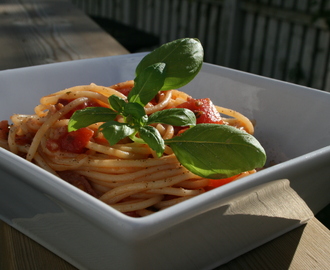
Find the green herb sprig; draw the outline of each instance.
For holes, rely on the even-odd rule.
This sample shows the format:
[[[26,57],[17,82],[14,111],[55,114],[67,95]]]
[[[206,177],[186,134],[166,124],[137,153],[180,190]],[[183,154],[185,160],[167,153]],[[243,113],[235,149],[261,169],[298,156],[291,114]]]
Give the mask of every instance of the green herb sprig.
[[[108,100],[111,108],[91,107],[76,111],[71,118],[68,125],[68,132],[100,122],[104,122],[99,128],[111,146],[128,137],[135,142],[148,144],[150,148],[156,152],[158,157],[162,157],[166,145],[170,146],[181,164],[195,174],[203,177],[217,179],[229,177],[245,171],[264,166],[266,159],[265,151],[258,141],[250,134],[227,125],[209,124],[196,124],[196,118],[192,110],[181,108],[173,108],[156,112],[148,116],[143,107],[156,96],[159,91],[165,91],[182,87],[191,81],[199,72],[203,63],[203,48],[198,39],[184,38],[163,45],[144,57],[136,68],[136,76],[134,80],[134,86],[128,95],[127,100],[121,98],[115,95],[110,96]],[[151,125],[156,123],[168,124],[175,126],[189,126],[190,128],[181,135],[168,140],[163,140],[158,130]],[[114,120],[120,114],[125,121],[119,122]]]

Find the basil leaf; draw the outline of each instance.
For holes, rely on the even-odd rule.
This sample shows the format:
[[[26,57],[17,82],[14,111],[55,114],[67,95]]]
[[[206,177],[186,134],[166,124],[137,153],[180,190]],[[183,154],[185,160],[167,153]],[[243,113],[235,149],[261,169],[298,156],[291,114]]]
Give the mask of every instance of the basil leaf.
[[[69,132],[77,130],[81,128],[86,127],[92,124],[100,122],[105,122],[109,121],[114,120],[117,115],[117,113],[112,110],[108,108],[100,107],[87,107],[87,108],[75,111],[73,115],[71,117],[68,124],[68,130]]]
[[[164,84],[160,90],[167,90],[180,88],[188,83],[197,75],[201,68],[203,63],[203,57],[204,55],[203,48],[199,40],[191,38],[183,38],[165,44],[156,49],[144,57],[138,65],[136,69],[136,75],[139,76],[146,68],[155,63],[166,63],[166,78]]]
[[[123,108],[127,105],[126,104],[125,100],[120,97],[119,97],[115,95],[111,95],[108,99],[109,103],[113,109],[119,113],[120,113],[125,109]]]
[[[129,125],[125,123],[120,123],[116,121],[108,121],[100,126],[100,130],[111,146],[115,144],[122,139],[127,138],[125,137],[129,136],[135,132],[135,129],[133,128]]]
[[[203,177],[216,179],[225,178],[256,168],[264,166],[266,159],[266,155],[264,150],[258,141],[251,135],[234,127],[225,125],[209,124],[199,124],[194,127],[190,128],[181,135],[166,141],[165,143],[170,145],[176,156],[182,165],[192,172]]]
[[[191,126],[196,125],[196,117],[194,113],[190,110],[185,108],[173,108],[171,109],[165,109],[167,110],[158,111],[150,115],[148,120],[148,124],[155,123],[160,123],[167,124],[175,126]]]
[[[144,106],[157,94],[162,87],[164,83],[166,76],[165,69],[166,65],[163,63],[156,63],[147,67],[138,74],[134,81],[134,86],[129,93],[128,97],[128,101],[138,103]]]
[[[139,129],[139,134],[142,139],[148,144],[150,148],[154,150],[157,154],[158,157],[161,157],[165,149],[165,146],[163,138],[162,139],[161,135],[157,129],[152,126],[144,126]]]
[[[130,123],[134,125],[141,126],[145,125],[147,123],[148,117],[145,113],[144,107],[137,103],[132,103],[130,102],[126,104],[124,109],[123,114],[127,119],[127,122]]]

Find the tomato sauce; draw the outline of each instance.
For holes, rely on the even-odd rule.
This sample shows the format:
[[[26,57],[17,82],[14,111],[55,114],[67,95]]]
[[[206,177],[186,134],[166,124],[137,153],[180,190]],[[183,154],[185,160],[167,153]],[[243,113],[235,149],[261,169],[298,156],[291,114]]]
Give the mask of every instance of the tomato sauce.
[[[234,175],[234,176],[226,178],[220,179],[210,179],[210,181],[207,187],[206,186],[206,191],[216,188],[231,182],[235,180],[238,176],[239,175]]]
[[[204,123],[223,124],[223,122],[219,113],[216,108],[213,104],[211,100],[208,98],[198,99],[194,99],[192,98],[187,101],[177,106],[177,108],[185,108],[189,109],[194,112],[196,116],[197,124]]]
[[[71,118],[71,117],[75,111],[87,108],[88,107],[104,107],[104,106],[95,100],[89,100],[79,105],[73,109],[65,115],[63,117],[64,119],[68,119]],[[75,99],[59,99],[58,102],[58,104],[66,105]]]
[[[46,144],[46,147],[51,151],[55,151],[57,150],[69,152],[80,154],[84,153],[86,150],[86,146],[87,144],[93,136],[94,135],[94,131],[88,128],[80,128],[80,129],[70,132],[64,132],[57,140],[49,139]]]
[[[75,172],[71,171],[60,171],[58,173],[61,178],[72,185],[89,194],[95,197],[97,197],[97,195],[87,178]]]

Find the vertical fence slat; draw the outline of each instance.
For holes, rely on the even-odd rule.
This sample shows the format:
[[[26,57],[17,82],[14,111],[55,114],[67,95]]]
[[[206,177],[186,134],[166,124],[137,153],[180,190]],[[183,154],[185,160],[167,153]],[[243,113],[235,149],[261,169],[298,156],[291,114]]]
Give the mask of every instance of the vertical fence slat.
[[[179,0],[172,0],[171,3],[170,9],[171,17],[169,21],[170,26],[168,39],[170,40],[174,40],[177,39],[178,33],[178,28],[180,15],[180,11]]]
[[[206,45],[206,42],[205,42],[208,29],[207,30],[208,24],[207,22],[208,16],[207,10],[208,6],[206,3],[201,3],[199,8],[198,11],[199,14],[198,19],[199,20],[197,30],[196,36],[199,38],[202,43],[202,44]]]
[[[282,80],[283,76],[283,71],[286,57],[287,53],[287,48],[290,31],[290,24],[281,21],[280,26],[280,30],[278,40],[278,49],[277,53],[275,57],[274,74],[274,78]]]
[[[306,77],[306,82],[310,81],[313,77],[312,73],[313,73],[312,69],[313,61],[313,53],[315,49],[314,42],[312,42],[316,37],[316,32],[314,28],[312,27],[307,27],[306,32],[306,36],[304,42],[304,51],[302,54],[301,63],[302,61],[302,68]],[[305,85],[309,86],[308,83]]]
[[[286,9],[293,9],[295,4],[295,0],[285,0],[283,4],[283,7]]]
[[[163,6],[162,7],[162,20],[161,24],[162,24],[160,36],[160,39],[162,44],[167,42],[168,40],[169,42],[169,25],[170,15],[169,2],[168,0],[166,1],[162,1]]]
[[[300,61],[299,60],[300,52],[302,44],[303,30],[302,26],[300,25],[293,25],[292,28],[290,39],[291,40],[290,45],[288,49],[287,59],[288,59],[286,66],[286,71],[284,75],[283,73],[283,79],[287,81],[296,83],[297,81],[302,80],[305,75],[303,74]]]
[[[330,91],[330,36],[330,23],[328,20],[328,26],[325,31],[325,35],[326,35],[328,41],[327,46],[327,50],[325,53],[325,68],[322,81],[322,88],[319,88],[326,91]],[[330,12],[330,1],[324,0],[322,10]]]
[[[154,1],[153,19],[151,27],[151,33],[157,35],[159,35],[160,31],[161,21],[161,16],[162,12],[161,7],[161,1]]]
[[[323,89],[327,91],[330,91],[330,60],[328,55],[328,63],[326,73],[327,74],[324,79],[324,87]]]
[[[264,50],[265,52],[262,75],[269,77],[271,77],[273,72],[274,58],[273,56],[276,54],[276,40],[277,35],[276,35],[278,28],[278,22],[276,19],[270,18],[269,21],[269,25],[268,30],[266,34],[266,41]]]
[[[143,30],[147,32],[152,32],[152,26],[154,22],[153,21],[154,1],[152,0],[147,0],[145,3],[144,10],[145,8],[145,17]]]
[[[265,29],[266,19],[264,16],[258,16],[256,20],[255,33],[254,35],[252,55],[252,60],[250,65],[249,72],[256,73],[254,74],[259,74],[262,64],[262,53],[264,48],[263,45],[263,39],[265,34],[264,27]]]
[[[230,67],[236,67],[238,59],[237,58],[238,45],[240,41],[241,30],[240,23],[240,0],[225,0],[223,6],[222,20],[220,26],[222,30],[222,36],[224,40],[224,45],[223,50],[225,51],[223,61],[224,65]]]
[[[250,63],[251,53],[253,46],[253,41],[254,37],[252,33],[254,33],[255,23],[255,14],[250,14],[252,13],[245,12],[244,20],[243,23],[243,27],[244,27],[242,31],[243,33],[243,40],[242,44],[240,62],[238,68],[242,70],[247,71],[249,70]]]
[[[187,36],[190,37],[195,37],[196,35],[196,21],[198,21],[198,10],[197,1],[191,1],[189,5],[189,13],[188,20],[189,22],[187,30]]]
[[[215,57],[217,49],[218,39],[221,38],[217,34],[217,29],[219,24],[219,20],[218,19],[221,15],[219,11],[220,11],[220,7],[218,5],[212,7],[209,12],[209,14],[208,35],[206,37],[206,44],[207,44],[205,49],[206,53],[207,51],[205,61],[207,62],[211,62],[211,63],[215,61]]]
[[[181,9],[181,13],[178,15],[180,16],[178,26],[178,34],[177,38],[182,38],[186,37],[189,22],[190,22],[188,17],[189,9],[189,0],[182,0],[181,2],[180,0]]]
[[[286,1],[284,0],[271,0],[271,1],[270,5],[274,7],[281,7],[283,5],[283,1]]]
[[[329,32],[322,31],[319,36],[318,45],[316,48],[315,61],[314,67],[311,71],[311,73],[310,86],[319,89],[323,89],[323,82],[324,74],[327,68],[328,58],[329,56],[330,38]]]

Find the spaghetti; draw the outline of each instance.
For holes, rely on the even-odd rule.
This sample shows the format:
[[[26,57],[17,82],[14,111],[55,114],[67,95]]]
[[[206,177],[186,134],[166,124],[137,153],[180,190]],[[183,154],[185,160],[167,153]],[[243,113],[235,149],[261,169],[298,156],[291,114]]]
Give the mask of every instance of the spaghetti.
[[[148,145],[134,142],[127,138],[112,146],[107,141],[98,129],[102,123],[97,123],[70,133],[66,130],[70,117],[74,111],[87,107],[109,107],[108,97],[114,94],[124,99],[133,86],[134,81],[128,81],[108,87],[100,86],[95,84],[72,87],[41,98],[39,105],[35,107],[35,114],[31,115],[14,114],[11,118],[12,123],[9,127],[7,121],[2,121],[0,127],[0,146],[16,154],[21,156],[88,193],[121,212],[137,217],[144,216],[168,207],[198,195],[217,186],[216,181],[200,177],[190,172],[179,163],[169,146],[166,146],[164,155],[159,159]],[[146,114],[151,114],[160,110],[182,106],[193,98],[177,89],[164,92],[161,92],[150,102],[145,107]],[[251,134],[255,131],[249,119],[236,111],[216,106],[222,124],[234,126]],[[183,131],[174,126],[162,124],[155,124],[155,128],[159,131],[164,139],[169,139]],[[218,184],[232,181],[255,172],[251,170],[222,181]],[[121,118],[117,117],[116,121],[121,122]]]

